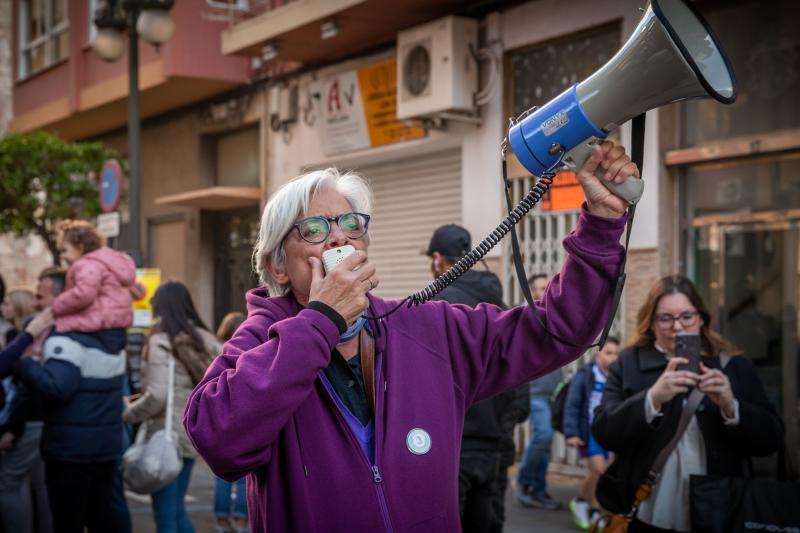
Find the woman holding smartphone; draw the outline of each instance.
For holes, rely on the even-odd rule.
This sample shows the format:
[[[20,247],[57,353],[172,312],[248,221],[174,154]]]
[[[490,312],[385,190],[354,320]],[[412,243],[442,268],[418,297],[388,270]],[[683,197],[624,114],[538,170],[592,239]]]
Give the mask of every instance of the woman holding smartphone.
[[[670,454],[652,491],[640,506],[629,532],[690,531],[689,475],[715,475],[740,476],[747,457],[769,455],[778,449],[783,437],[783,426],[774,408],[767,400],[763,387],[749,359],[742,356],[720,335],[711,328],[711,316],[692,282],[681,275],[663,277],[653,286],[639,311],[636,336],[631,346],[622,352],[618,361],[611,365],[601,404],[595,415],[591,431],[599,444],[615,454],[615,460],[600,480],[596,494],[605,508],[614,512],[629,511],[636,491],[644,481],[657,456],[675,434],[688,393],[696,387],[705,394],[676,447]],[[692,371],[685,351],[676,356],[676,338],[680,333],[699,334],[699,372]]]

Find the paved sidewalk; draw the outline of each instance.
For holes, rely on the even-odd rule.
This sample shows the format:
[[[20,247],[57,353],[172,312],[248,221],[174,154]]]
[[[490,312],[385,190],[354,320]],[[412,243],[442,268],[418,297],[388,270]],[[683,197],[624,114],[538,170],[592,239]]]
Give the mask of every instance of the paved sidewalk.
[[[563,509],[556,511],[549,511],[524,508],[514,500],[510,481],[506,499],[507,503],[506,508],[507,517],[504,533],[526,533],[535,532],[550,533],[573,532],[581,531],[573,524],[567,505],[570,498],[576,493],[579,480],[574,477],[554,473],[550,473],[548,478],[551,495],[563,504]],[[213,515],[213,501],[215,478],[203,461],[198,460],[193,469],[186,505],[195,529],[196,533],[214,533],[216,522]],[[132,517],[134,533],[150,533],[155,531],[149,496],[140,496],[128,492],[128,501]],[[515,473],[512,468],[510,476],[513,481]]]

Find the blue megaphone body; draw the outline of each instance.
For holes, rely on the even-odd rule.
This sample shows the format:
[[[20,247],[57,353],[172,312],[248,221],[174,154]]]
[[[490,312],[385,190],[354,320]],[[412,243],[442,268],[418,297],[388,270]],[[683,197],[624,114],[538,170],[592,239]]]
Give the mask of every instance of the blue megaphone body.
[[[539,176],[561,160],[565,167],[575,170],[581,167],[591,153],[594,144],[604,139],[621,124],[642,113],[665,104],[691,98],[712,97],[723,103],[733,103],[736,97],[735,80],[730,63],[704,19],[683,0],[651,0],[651,4],[632,35],[621,49],[601,68],[585,80],[572,86],[540,108],[524,113],[512,126],[508,134],[508,140],[518,160],[531,174]],[[624,183],[603,182],[611,191],[634,205],[643,194],[643,181],[630,176]]]

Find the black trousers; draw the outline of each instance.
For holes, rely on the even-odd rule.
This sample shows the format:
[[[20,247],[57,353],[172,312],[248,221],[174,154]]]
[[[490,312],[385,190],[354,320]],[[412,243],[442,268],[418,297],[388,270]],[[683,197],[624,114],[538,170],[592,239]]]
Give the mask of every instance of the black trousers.
[[[501,530],[503,517],[498,516],[497,501],[502,498],[505,491],[505,484],[501,484],[500,454],[495,452],[474,452],[462,452],[461,456],[459,476],[459,499],[462,531],[466,533],[485,533]],[[505,468],[501,474],[505,476]],[[498,511],[503,514],[503,510]]]
[[[114,519],[112,509],[112,490],[115,472],[115,461],[84,463],[68,462],[51,460],[46,462],[46,480],[55,533],[83,533],[86,525],[90,533],[106,533],[114,530]]]

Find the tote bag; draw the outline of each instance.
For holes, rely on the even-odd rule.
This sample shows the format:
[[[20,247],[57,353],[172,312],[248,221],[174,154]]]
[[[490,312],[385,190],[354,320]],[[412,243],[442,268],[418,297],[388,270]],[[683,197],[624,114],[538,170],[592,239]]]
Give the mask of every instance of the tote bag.
[[[134,492],[141,494],[151,494],[165,487],[177,478],[183,467],[183,460],[178,441],[172,430],[173,396],[175,364],[174,357],[170,356],[165,427],[152,434],[149,438],[145,439],[146,432],[144,427],[140,428],[134,443],[123,455],[123,474],[125,485]]]

